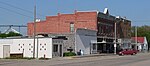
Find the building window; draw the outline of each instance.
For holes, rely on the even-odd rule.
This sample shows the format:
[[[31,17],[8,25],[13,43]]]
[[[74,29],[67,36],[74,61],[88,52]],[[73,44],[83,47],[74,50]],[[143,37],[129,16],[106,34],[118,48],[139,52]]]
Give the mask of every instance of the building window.
[[[60,43],[60,41],[57,42]]]
[[[96,44],[93,44],[93,50],[96,50]]]
[[[74,32],[74,23],[72,21],[70,24],[70,32]]]
[[[53,45],[53,52],[58,52],[58,45]]]

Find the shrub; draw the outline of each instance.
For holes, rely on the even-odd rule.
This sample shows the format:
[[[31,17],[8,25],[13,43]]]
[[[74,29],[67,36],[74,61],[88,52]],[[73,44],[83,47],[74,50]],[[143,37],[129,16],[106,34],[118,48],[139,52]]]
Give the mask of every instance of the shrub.
[[[77,55],[73,52],[66,52],[62,55],[65,56],[75,56]]]
[[[39,60],[49,60],[49,58],[46,58],[43,57],[39,58]]]

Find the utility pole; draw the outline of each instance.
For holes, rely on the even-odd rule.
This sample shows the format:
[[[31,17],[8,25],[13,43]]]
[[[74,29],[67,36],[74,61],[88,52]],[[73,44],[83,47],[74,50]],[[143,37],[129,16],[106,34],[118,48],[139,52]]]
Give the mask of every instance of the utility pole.
[[[33,48],[33,58],[35,58],[35,42],[36,30],[36,0],[34,0],[34,35]]]
[[[114,46],[114,54],[116,54],[116,46],[117,48],[116,39],[116,21],[115,23],[115,29],[114,27],[115,31],[115,35]]]
[[[137,26],[135,26],[135,38],[136,46],[136,50],[138,50],[137,45]]]

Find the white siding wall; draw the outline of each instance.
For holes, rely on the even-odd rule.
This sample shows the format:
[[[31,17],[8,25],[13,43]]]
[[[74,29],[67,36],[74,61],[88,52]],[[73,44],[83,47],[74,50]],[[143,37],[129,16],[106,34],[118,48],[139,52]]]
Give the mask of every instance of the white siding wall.
[[[0,58],[3,58],[3,45],[8,45],[12,44],[12,39],[6,40],[8,39],[0,39]]]
[[[39,42],[39,47],[38,51],[39,53],[38,54],[39,58],[42,57],[44,57],[44,54],[46,58],[52,58],[52,39],[40,39]]]
[[[33,57],[33,39],[27,39],[29,38],[25,39],[4,39],[6,40],[0,39],[0,58],[3,58],[3,45],[11,44],[10,45],[10,53],[23,53],[24,55],[22,56],[27,57]],[[46,58],[52,58],[52,38],[39,38],[38,41],[38,58],[44,57],[44,54]],[[35,57],[37,57],[37,40],[36,38],[35,49]]]
[[[95,40],[96,42],[97,38],[96,35],[96,31],[89,30],[83,29],[85,30],[77,30],[76,37],[76,52],[79,52],[80,48],[82,50],[84,54],[90,54],[90,45],[91,41]]]
[[[0,58],[3,58],[3,48],[1,43],[0,46]]]
[[[13,39],[13,44],[11,46],[11,53],[23,53],[24,55],[24,57],[33,57],[33,39]],[[29,44],[30,44],[30,45],[29,46]],[[24,49],[24,50],[23,51],[23,49]],[[30,50],[29,51],[29,49],[30,49]]]
[[[148,51],[148,43],[146,37],[144,37],[144,47],[145,51]]]

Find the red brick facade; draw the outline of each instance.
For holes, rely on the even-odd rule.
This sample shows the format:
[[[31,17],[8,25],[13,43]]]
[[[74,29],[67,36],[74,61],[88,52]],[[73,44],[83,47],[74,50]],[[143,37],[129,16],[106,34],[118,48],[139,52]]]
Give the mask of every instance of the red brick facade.
[[[59,12],[57,16],[47,16],[45,21],[36,22],[36,32],[37,34],[41,34],[56,33],[69,33],[70,31],[70,23],[73,23],[74,25],[74,29],[76,30],[78,28],[84,28],[88,29],[97,30],[97,13],[96,11],[90,12],[77,12],[76,10],[74,14],[60,14]],[[28,23],[28,35],[31,36],[33,35],[34,29],[33,30],[34,26],[34,23]]]

